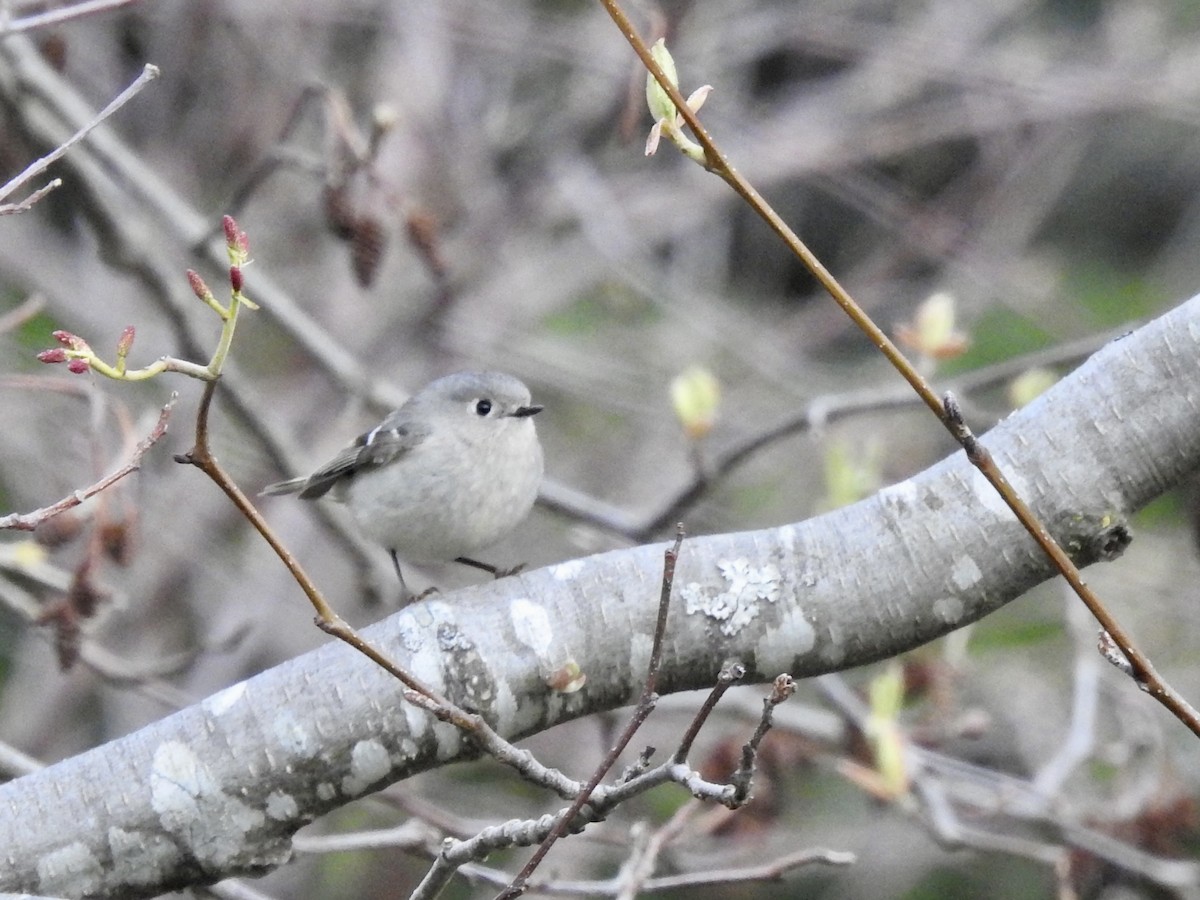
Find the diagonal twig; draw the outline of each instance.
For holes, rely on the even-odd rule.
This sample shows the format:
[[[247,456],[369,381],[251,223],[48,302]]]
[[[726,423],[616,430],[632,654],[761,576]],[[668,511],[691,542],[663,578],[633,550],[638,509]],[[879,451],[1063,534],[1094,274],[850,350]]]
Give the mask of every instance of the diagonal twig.
[[[970,459],[978,442],[964,434],[961,414],[956,415],[882,329],[867,314],[792,229],[736,168],[732,166],[678,89],[653,56],[617,0],[599,0],[649,72],[666,93],[703,151],[704,168],[722,178],[793,252],[852,321],[882,353],[950,433],[965,449]],[[1200,737],[1200,715],[1163,681],[1121,626],[1086,587],[1078,569],[1045,526],[1013,488],[994,461],[985,466],[976,465],[1023,526],[1097,618],[1121,654],[1128,660],[1138,686],[1168,709],[1195,734]]]
[[[151,81],[159,76],[160,70],[155,65],[147,64],[140,75],[91,120],[84,125],[69,138],[44,157],[37,160],[0,188],[0,200],[5,199],[18,188],[42,172],[54,162],[65,154],[68,149],[81,140],[98,125],[117,111],[136,95]]]
[[[538,847],[530,859],[505,890],[497,896],[497,900],[512,900],[525,892],[528,880],[556,841],[566,833],[575,819],[656,705],[658,697],[656,690],[676,565],[684,534],[682,525],[679,525],[674,543],[665,551],[659,607],[647,675],[640,700],[627,726],[572,804],[557,820],[554,827]]]
[[[120,467],[88,487],[76,490],[52,505],[24,514],[14,513],[0,518],[0,530],[9,529],[24,531],[33,531],[44,521],[80,505],[88,499],[106,489],[131,473],[139,469],[142,457],[166,432],[170,413],[178,395],[174,392],[163,407],[152,431],[136,445],[129,459]]]

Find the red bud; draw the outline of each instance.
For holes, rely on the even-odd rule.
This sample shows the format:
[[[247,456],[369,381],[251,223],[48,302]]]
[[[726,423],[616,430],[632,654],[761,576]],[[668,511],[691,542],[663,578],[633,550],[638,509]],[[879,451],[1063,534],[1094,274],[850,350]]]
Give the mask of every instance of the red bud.
[[[232,289],[235,293],[241,293],[244,285],[243,275],[241,267],[235,265],[230,267],[230,281]]]
[[[86,360],[77,358],[75,359],[71,359],[68,363],[68,370],[74,374],[83,374],[89,371],[90,366]]]
[[[37,354],[37,359],[44,363],[59,363],[66,362],[68,358],[66,352],[63,348],[54,348],[42,351]]]
[[[244,254],[248,253],[248,239],[245,233],[240,228],[232,216],[225,215],[222,220],[223,229],[227,246],[231,249],[236,249]]]
[[[211,292],[201,276],[194,270],[188,269],[186,273],[189,284],[193,292],[199,299],[204,300],[211,296]]]
[[[72,349],[79,349],[87,344],[84,341],[73,333],[63,330],[56,330],[51,334],[58,342]]]
[[[117,347],[117,355],[124,357],[129,353],[135,336],[135,326],[129,325],[124,328],[119,339]]]

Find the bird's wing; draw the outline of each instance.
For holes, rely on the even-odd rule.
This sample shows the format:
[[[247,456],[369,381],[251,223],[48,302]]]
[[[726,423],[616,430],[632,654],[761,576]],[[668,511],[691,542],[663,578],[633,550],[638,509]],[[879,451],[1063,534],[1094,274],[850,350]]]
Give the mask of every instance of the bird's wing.
[[[352,476],[358,472],[387,464],[409,452],[425,440],[428,432],[405,425],[393,426],[390,417],[377,427],[359,436],[353,445],[349,446],[307,478],[303,489],[299,494],[300,499],[314,499],[323,496],[340,480]]]

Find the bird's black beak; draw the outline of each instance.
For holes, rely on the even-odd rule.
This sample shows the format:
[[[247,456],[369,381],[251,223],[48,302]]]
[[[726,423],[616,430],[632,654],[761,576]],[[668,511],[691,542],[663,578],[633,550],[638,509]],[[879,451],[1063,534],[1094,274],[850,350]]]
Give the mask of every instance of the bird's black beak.
[[[531,405],[519,407],[509,415],[519,418],[530,417],[542,411],[544,407],[541,405]]]

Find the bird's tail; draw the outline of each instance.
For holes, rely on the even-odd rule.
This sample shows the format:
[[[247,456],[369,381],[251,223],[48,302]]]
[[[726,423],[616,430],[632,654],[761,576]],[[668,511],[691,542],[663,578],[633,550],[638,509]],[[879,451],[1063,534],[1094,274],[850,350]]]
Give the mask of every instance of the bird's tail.
[[[260,491],[260,496],[281,495],[300,493],[306,487],[309,479],[305,476],[290,479],[274,483],[267,486]]]

